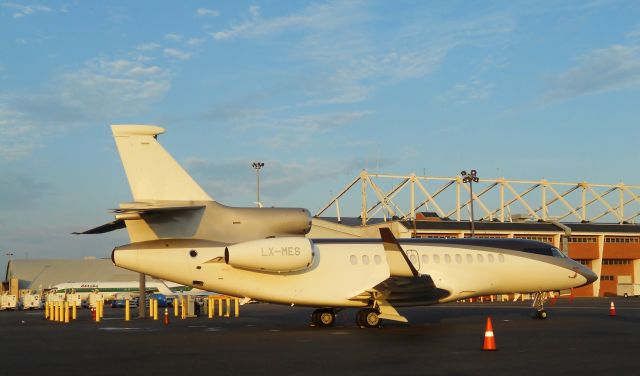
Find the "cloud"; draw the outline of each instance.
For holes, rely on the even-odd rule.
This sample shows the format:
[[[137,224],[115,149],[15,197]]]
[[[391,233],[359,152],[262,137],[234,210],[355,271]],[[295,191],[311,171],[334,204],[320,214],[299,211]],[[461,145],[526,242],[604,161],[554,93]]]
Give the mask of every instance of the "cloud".
[[[448,90],[436,99],[440,102],[446,103],[455,102],[459,104],[468,104],[466,103],[485,100],[489,98],[494,87],[495,86],[477,79],[473,79],[466,83],[458,83],[454,85]]]
[[[201,17],[216,17],[220,15],[219,11],[213,9],[199,8],[196,11],[196,16]]]
[[[308,158],[309,159],[291,162],[274,159],[260,160],[266,164],[261,171],[261,201],[268,206],[278,206],[286,204],[288,197],[293,193],[324,179],[341,178],[346,174],[353,174],[366,166],[367,161],[355,158],[349,160]],[[255,170],[251,169],[251,159],[239,159],[210,161],[198,158],[190,158],[185,161],[185,166],[214,198],[223,202],[236,201],[240,199],[245,199],[239,204],[244,205],[255,200]],[[391,160],[381,160],[379,164],[384,165],[395,163]]]
[[[21,18],[27,16],[33,15],[37,13],[45,13],[50,12],[53,10],[46,6],[34,4],[35,5],[26,5],[18,4],[10,2],[1,3],[0,6],[17,11],[13,14],[13,18]]]
[[[152,51],[157,49],[161,47],[159,44],[155,43],[144,43],[137,46],[136,45],[136,50],[141,51]]]
[[[165,56],[171,58],[179,60],[188,60],[191,58],[191,54],[177,49],[169,48],[165,48],[163,51]]]
[[[32,207],[35,202],[50,191],[51,187],[47,184],[37,180],[30,176],[20,173],[0,169],[0,196],[4,198],[0,202],[0,211],[10,211]]]
[[[0,93],[0,160],[15,160],[27,155],[40,145],[47,135],[70,127],[93,122],[112,121],[115,113],[119,116],[126,116],[143,113],[149,110],[150,106],[162,98],[170,88],[170,74],[168,70],[136,60],[112,59],[101,57],[90,60],[77,70],[64,73],[50,84],[47,89],[34,93]]]
[[[193,37],[188,39],[187,44],[190,46],[196,46],[201,44],[205,42],[206,40],[205,38],[201,38]]]
[[[544,103],[570,99],[584,95],[594,94],[617,90],[633,88],[640,88],[640,46],[630,45],[614,45],[607,48],[593,50],[578,58],[576,66],[550,79],[550,88],[543,99]]]
[[[182,40],[182,36],[178,34],[173,33],[169,33],[164,36],[165,39],[173,41],[180,41]]]

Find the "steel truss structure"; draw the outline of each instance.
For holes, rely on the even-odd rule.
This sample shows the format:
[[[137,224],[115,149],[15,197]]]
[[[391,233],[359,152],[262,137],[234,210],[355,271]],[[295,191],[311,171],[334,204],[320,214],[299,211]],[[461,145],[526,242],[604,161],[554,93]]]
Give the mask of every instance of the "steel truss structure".
[[[536,181],[480,178],[473,192],[473,203],[481,209],[482,216],[474,220],[509,222],[521,220],[583,222],[634,223],[640,215],[640,186],[621,183],[615,184],[596,184],[585,182],[572,183],[552,182],[543,179]],[[360,212],[361,224],[366,225],[370,219],[382,217],[385,221],[392,218],[415,219],[418,211],[434,211],[440,218],[458,221],[469,220],[470,189],[461,176],[449,177],[438,177],[410,175],[395,175],[371,173],[363,171],[315,215],[319,217],[333,206],[339,221],[341,216],[340,201],[350,196],[350,192],[355,191],[359,182],[361,199]],[[367,201],[368,193],[373,192],[373,200]]]

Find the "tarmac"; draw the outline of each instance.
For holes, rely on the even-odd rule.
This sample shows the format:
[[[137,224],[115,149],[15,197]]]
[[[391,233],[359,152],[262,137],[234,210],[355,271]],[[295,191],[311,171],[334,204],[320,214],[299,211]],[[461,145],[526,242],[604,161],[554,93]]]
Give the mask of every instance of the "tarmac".
[[[183,320],[171,316],[169,325],[165,327],[161,320],[137,319],[124,322],[124,309],[106,308],[104,320],[99,323],[91,322],[89,310],[81,310],[77,320],[68,324],[45,321],[43,311],[0,312],[0,375],[179,375],[309,375],[532,375],[551,374],[574,375],[637,375],[640,364],[640,298],[577,298],[572,301],[563,298],[547,306],[548,320],[533,320],[530,302],[459,303],[398,309],[409,319],[409,324],[384,321],[382,328],[362,329],[355,326],[355,310],[340,311],[335,326],[328,328],[310,327],[311,308],[258,304],[241,306],[240,318],[209,318],[205,316]],[[489,315],[492,319],[497,351],[482,351],[486,319]],[[609,317],[610,301],[615,301],[617,316]]]

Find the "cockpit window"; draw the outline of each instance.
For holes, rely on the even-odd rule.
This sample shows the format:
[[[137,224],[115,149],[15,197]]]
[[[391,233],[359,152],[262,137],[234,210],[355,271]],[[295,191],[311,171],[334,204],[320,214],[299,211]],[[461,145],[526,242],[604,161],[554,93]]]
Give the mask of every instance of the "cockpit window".
[[[553,254],[554,257],[562,258],[566,258],[567,256],[561,251],[558,248],[552,247],[551,250]]]
[[[549,246],[551,247],[532,247],[524,248],[523,250],[524,252],[537,254],[561,258],[566,258],[566,254],[565,256],[558,248]]]

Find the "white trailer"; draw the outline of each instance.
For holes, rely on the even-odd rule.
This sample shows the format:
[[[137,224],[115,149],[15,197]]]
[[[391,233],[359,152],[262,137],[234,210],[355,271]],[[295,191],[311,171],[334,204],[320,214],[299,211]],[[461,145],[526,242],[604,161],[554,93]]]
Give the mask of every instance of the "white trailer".
[[[15,295],[3,294],[1,295],[0,296],[0,310],[15,310],[17,306],[17,299]]]
[[[21,295],[20,302],[20,306],[22,310],[39,309],[41,308],[41,298],[39,294],[26,293]]]
[[[640,296],[640,284],[624,283],[619,283],[617,286],[617,295],[620,296],[627,297],[631,297]]]

